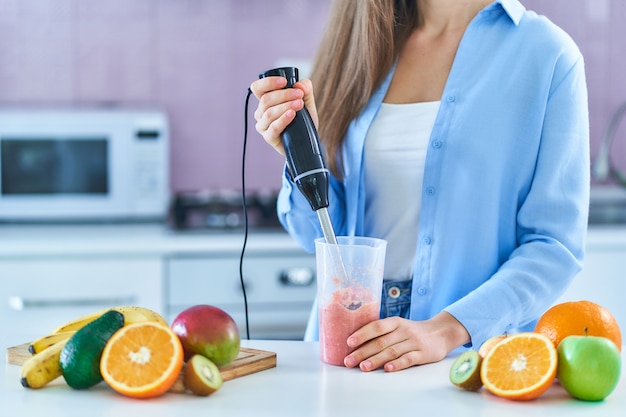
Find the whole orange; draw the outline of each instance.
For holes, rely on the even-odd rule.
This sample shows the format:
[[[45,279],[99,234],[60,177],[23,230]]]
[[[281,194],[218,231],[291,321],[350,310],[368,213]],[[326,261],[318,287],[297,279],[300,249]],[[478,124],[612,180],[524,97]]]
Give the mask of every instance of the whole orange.
[[[620,351],[622,347],[622,338],[620,329],[616,319],[607,309],[596,303],[586,300],[579,301],[570,301],[557,304],[548,309],[540,318],[536,324],[535,331],[543,334],[549,338],[554,344],[556,348],[564,338],[571,335],[585,335],[606,337],[614,342]]]

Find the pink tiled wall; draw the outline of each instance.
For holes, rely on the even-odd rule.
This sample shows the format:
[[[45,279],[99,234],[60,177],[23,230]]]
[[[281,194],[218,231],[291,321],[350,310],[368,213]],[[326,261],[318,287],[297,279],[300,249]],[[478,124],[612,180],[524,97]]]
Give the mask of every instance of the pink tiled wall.
[[[577,43],[585,58],[589,97],[592,161],[597,152],[611,117],[622,103],[626,103],[626,24],[626,2],[622,0],[522,0],[526,7],[545,15],[568,32]],[[626,116],[619,125],[612,148],[612,161],[622,171],[626,171]]]
[[[244,103],[248,86],[262,71],[274,67],[281,59],[290,58],[297,62],[311,57],[321,34],[328,10],[329,0],[0,0],[0,105],[74,105],[115,104],[131,106],[159,106],[169,113],[171,125],[171,186],[174,191],[199,189],[240,188],[241,155],[243,139]],[[247,169],[247,186],[251,189],[278,189],[283,160],[268,147],[250,126]],[[251,108],[257,106],[253,97]]]
[[[164,108],[170,116],[172,131],[171,166],[173,191],[240,187],[241,154],[244,116],[243,107],[247,86],[262,71],[292,58],[294,63],[311,58],[323,30],[330,0],[0,0],[0,105],[90,105],[108,103],[131,106],[152,105]],[[626,2],[618,0],[525,0],[526,6],[545,14],[571,34],[586,57],[590,96],[592,155],[596,151],[611,114],[620,103],[626,100]],[[252,189],[277,189],[282,159],[264,144],[250,125],[246,185]],[[621,137],[614,145],[614,160],[626,170],[626,120],[618,132]]]

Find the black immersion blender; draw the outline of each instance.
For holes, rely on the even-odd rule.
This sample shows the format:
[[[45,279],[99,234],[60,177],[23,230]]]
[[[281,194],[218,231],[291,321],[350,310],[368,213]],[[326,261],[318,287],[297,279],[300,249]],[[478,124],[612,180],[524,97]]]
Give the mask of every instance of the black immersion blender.
[[[281,134],[281,138],[285,151],[287,164],[294,182],[308,201],[311,207],[317,214],[325,240],[328,244],[337,245],[337,241],[327,208],[329,204],[328,198],[329,178],[329,172],[325,165],[321,151],[319,137],[308,110],[304,108],[297,112],[294,119]],[[292,88],[299,79],[298,69],[294,67],[284,67],[269,70],[259,75],[259,79],[271,76],[280,76],[287,79],[287,84],[285,88]],[[339,263],[343,278],[348,278],[338,250],[334,261]]]

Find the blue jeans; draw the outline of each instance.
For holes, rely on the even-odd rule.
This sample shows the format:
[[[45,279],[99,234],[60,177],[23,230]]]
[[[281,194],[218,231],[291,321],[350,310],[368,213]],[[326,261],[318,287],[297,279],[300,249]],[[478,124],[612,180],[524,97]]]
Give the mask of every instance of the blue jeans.
[[[381,303],[380,318],[395,316],[403,317],[408,319],[410,312],[411,293],[412,281],[410,280],[384,280],[383,285]]]

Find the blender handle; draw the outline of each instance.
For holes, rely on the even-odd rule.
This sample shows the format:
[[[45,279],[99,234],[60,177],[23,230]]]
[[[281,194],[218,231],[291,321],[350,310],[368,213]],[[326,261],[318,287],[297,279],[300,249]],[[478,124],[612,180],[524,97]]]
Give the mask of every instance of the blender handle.
[[[286,128],[281,135],[282,140],[285,151],[288,168],[292,176],[293,181],[307,199],[311,207],[315,211],[328,206],[329,171],[326,167],[321,150],[318,132],[307,109],[298,110],[294,119]],[[281,76],[287,78],[287,84],[285,88],[292,88],[299,78],[299,70],[294,67],[282,67],[269,70],[259,75],[259,79],[271,76]]]

